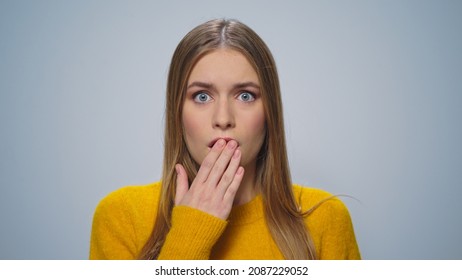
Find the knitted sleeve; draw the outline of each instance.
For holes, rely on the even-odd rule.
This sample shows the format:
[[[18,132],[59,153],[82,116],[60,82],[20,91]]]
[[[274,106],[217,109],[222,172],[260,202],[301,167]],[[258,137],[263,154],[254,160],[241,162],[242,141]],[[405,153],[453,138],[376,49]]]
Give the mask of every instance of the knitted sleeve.
[[[175,206],[172,212],[172,226],[166,238],[158,259],[175,259],[192,260],[209,259],[213,247],[226,228],[227,222],[211,215],[196,209],[185,206]]]

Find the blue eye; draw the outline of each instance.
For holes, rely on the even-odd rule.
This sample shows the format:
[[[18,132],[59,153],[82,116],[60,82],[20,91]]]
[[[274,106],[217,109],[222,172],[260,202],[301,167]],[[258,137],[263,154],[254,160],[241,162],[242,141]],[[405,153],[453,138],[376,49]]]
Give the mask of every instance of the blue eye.
[[[255,100],[255,96],[251,93],[247,92],[243,92],[239,94],[238,99],[239,100],[245,102],[250,102]]]
[[[207,95],[209,94],[202,92],[197,93],[194,97],[194,101],[198,103],[206,103],[210,101],[211,99],[210,95]]]

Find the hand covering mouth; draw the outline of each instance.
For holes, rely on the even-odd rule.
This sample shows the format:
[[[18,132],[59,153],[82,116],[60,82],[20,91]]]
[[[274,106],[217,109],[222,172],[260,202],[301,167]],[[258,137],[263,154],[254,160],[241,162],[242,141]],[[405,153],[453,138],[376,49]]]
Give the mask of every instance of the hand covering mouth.
[[[227,142],[231,141],[232,140],[236,141],[238,144],[239,147],[239,142],[236,140],[232,138],[228,137],[219,137],[214,139],[209,143],[208,147],[211,148],[213,147],[218,140],[222,139],[226,141]]]

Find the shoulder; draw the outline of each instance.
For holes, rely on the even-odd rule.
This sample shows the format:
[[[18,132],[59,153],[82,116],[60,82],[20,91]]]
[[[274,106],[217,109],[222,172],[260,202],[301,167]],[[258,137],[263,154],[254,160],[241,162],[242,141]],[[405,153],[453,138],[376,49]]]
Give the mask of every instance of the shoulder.
[[[160,196],[161,188],[161,182],[156,182],[151,184],[143,185],[136,185],[126,186],[114,191],[110,193],[105,197],[101,200],[96,208],[95,215],[103,213],[116,213],[119,211],[124,212],[130,208],[134,208],[144,207],[148,205],[152,205],[156,204]]]
[[[320,259],[361,259],[360,254],[355,235],[350,215],[348,210],[344,203],[336,196],[328,192],[322,190],[294,185],[293,188],[295,199],[302,209],[302,213],[305,213],[305,223],[316,246],[318,255]]]
[[[90,259],[135,259],[152,230],[161,188],[160,182],[151,184],[139,186],[126,186],[110,193],[100,201],[95,211],[93,218],[90,248]]]
[[[295,199],[301,208],[302,212],[310,211],[314,216],[329,216],[330,219],[334,218],[335,219],[340,218],[349,220],[349,212],[345,204],[335,195],[323,190],[310,187],[305,187],[294,183],[293,188]]]
[[[294,185],[293,190],[295,198],[305,216],[304,220],[316,247],[318,255],[320,259],[359,259],[361,258],[354,231],[353,226],[349,212],[346,206],[338,197],[328,192],[318,189]]]

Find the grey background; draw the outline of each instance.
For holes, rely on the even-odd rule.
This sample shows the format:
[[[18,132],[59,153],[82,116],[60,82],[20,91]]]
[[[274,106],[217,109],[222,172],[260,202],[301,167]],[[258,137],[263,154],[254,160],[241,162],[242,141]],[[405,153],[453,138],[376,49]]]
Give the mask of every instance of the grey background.
[[[343,198],[350,210],[363,257],[367,259],[462,259],[461,186],[462,144],[462,76],[462,1],[407,1],[396,1],[158,1],[0,1],[0,259],[86,259],[88,254],[92,216],[97,203],[108,193],[125,185],[144,184],[158,180],[161,171],[164,94],[167,69],[174,49],[186,32],[204,21],[218,17],[237,18],[252,27],[267,42],[277,61],[282,85],[290,163],[294,182],[324,189],[336,194],[348,194],[357,199]]]

